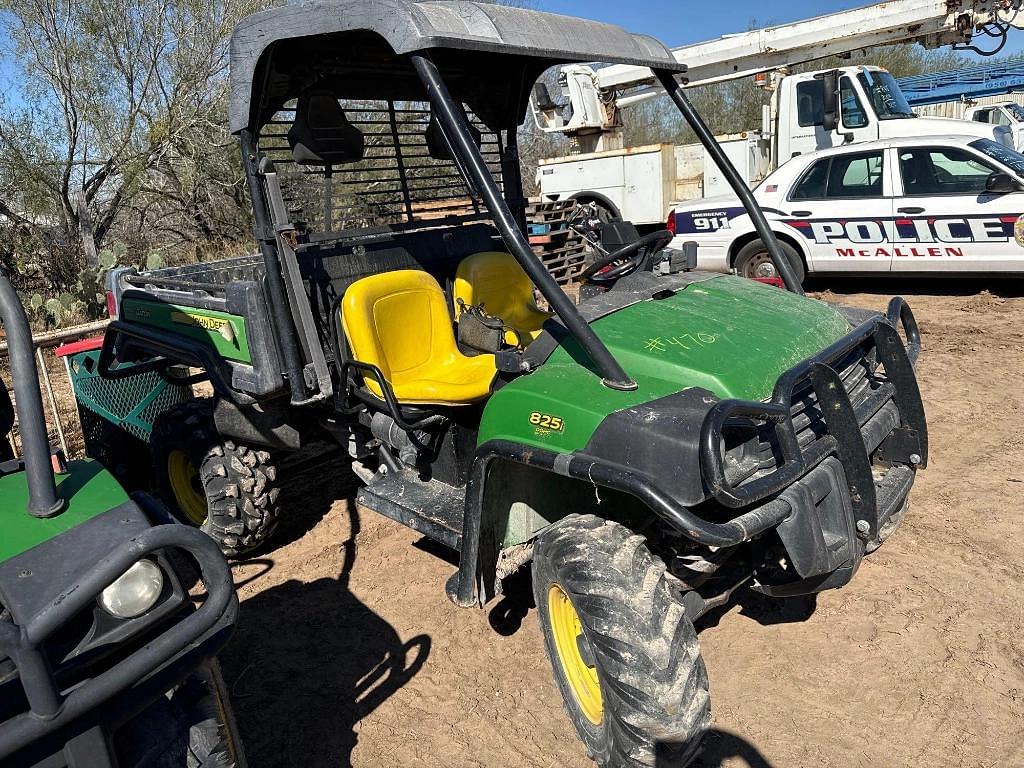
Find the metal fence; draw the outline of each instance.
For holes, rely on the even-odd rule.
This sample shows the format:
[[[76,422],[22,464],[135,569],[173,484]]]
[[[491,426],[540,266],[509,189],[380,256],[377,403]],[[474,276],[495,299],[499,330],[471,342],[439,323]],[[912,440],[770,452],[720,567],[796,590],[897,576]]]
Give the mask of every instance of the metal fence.
[[[36,364],[40,385],[46,396],[49,433],[56,438],[58,444],[66,456],[71,456],[68,441],[68,423],[61,414],[49,365],[56,360],[45,357],[44,350],[53,349],[63,344],[81,340],[100,334],[105,330],[108,320],[102,320],[86,324],[32,335],[35,350]],[[7,359],[8,347],[5,340],[0,340],[0,359]],[[11,437],[15,439],[15,449],[19,448],[17,425]],[[76,415],[73,428],[80,432],[80,425]],[[67,391],[71,392],[69,379]],[[72,408],[73,413],[77,413],[77,409]]]

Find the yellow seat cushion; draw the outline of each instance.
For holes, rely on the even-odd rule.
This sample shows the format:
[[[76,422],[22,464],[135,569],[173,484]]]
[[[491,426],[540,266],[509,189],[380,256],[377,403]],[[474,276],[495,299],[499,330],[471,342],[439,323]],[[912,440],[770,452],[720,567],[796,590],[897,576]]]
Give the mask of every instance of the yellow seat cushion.
[[[504,252],[480,252],[467,257],[460,262],[455,279],[453,295],[458,316],[458,302],[460,298],[466,305],[483,305],[485,313],[501,318],[506,327],[513,330],[515,334],[506,334],[506,342],[514,344],[521,340],[523,344],[528,344],[540,334],[544,322],[553,315],[540,311],[534,300],[533,285],[526,273],[512,255]],[[513,338],[518,333],[519,339]]]
[[[397,400],[404,404],[465,405],[486,398],[496,373],[494,355],[465,356],[457,348],[444,293],[435,279],[424,271],[400,270],[374,275],[358,280],[348,287],[341,303],[342,326],[354,360],[378,366],[391,387]],[[383,398],[381,388],[371,376],[365,376],[365,385],[375,396]]]

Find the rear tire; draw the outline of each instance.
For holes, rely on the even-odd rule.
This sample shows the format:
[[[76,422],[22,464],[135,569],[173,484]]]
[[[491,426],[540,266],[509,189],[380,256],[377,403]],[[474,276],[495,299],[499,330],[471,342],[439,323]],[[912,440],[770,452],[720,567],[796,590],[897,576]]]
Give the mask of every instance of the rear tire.
[[[741,248],[734,260],[734,265],[738,274],[749,279],[781,277],[771,259],[766,246],[762,240],[755,239]],[[780,248],[788,258],[796,275],[798,283],[802,284],[805,278],[805,270],[801,256],[790,244],[782,240],[778,240]]]
[[[616,523],[591,516],[572,515],[546,529],[534,547],[533,586],[547,653],[568,713],[589,754],[600,766],[683,766],[693,759],[710,724],[708,680],[693,626],[678,595],[665,577],[666,565],[648,551],[644,538]]]
[[[169,410],[157,418],[152,434],[153,488],[175,517],[181,522],[199,527],[216,541],[226,556],[236,558],[262,545],[272,534],[278,522],[278,471],[269,452],[245,446],[218,435],[212,416],[212,402],[198,398]]]

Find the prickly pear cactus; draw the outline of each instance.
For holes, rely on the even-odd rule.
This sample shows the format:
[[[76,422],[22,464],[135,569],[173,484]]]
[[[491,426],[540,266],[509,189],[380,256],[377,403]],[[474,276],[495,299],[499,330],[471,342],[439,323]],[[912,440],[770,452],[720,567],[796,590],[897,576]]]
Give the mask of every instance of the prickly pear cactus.
[[[102,317],[106,307],[105,284],[107,273],[116,267],[132,265],[124,247],[119,244],[99,252],[97,266],[83,268],[78,281],[71,290],[56,297],[46,298],[37,293],[30,298],[29,306],[37,315],[41,315],[49,327],[64,327]],[[141,266],[147,270],[158,269],[165,264],[161,254],[154,251],[141,260]]]

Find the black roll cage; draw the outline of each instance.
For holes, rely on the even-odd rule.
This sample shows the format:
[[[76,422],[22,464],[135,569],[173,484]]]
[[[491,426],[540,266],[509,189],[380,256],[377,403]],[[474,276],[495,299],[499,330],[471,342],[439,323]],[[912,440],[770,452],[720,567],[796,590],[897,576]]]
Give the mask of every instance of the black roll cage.
[[[57,514],[64,508],[64,499],[57,495],[50,456],[50,445],[41,394],[39,388],[30,327],[23,307],[7,275],[0,269],[0,321],[7,334],[15,401],[22,446],[23,462],[28,484],[29,496],[27,512],[34,517],[47,518]]]
[[[530,248],[525,235],[526,225],[516,140],[518,124],[502,126],[507,136],[507,156],[503,165],[504,193],[495,181],[471,133],[468,119],[462,104],[452,96],[429,50],[407,54],[460,170],[470,189],[478,190],[506,246],[551,307],[594,364],[606,387],[630,391],[638,386],[588,324]],[[264,262],[275,335],[289,382],[292,404],[299,405],[313,401],[318,393],[309,393],[297,330],[288,306],[288,290],[266,196],[261,182],[256,137],[259,126],[251,124],[239,132],[246,178],[253,204],[255,232]],[[746,209],[789,291],[803,294],[792,265],[787,261],[764,215],[743,180],[684,93],[673,72],[653,68],[652,73],[661,82],[683,116],[723,172]],[[506,173],[514,165],[514,174]]]

